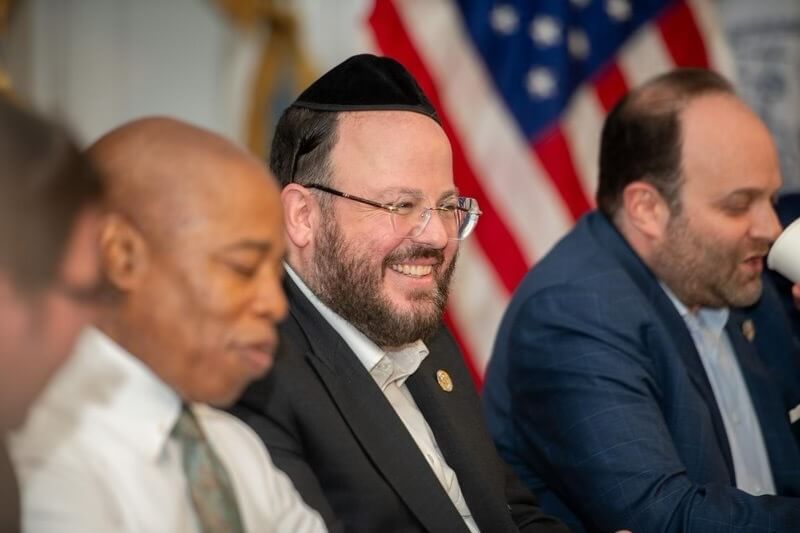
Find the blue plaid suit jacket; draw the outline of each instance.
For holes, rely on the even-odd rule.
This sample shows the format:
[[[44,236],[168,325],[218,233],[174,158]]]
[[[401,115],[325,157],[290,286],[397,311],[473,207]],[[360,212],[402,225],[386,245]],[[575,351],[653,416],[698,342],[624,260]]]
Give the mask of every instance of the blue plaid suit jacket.
[[[800,449],[790,426],[788,411],[800,403],[800,357],[774,290],[766,284],[763,298],[752,308],[732,310],[727,328],[760,422],[779,496],[754,497],[736,489],[731,456],[722,420],[709,383],[687,327],[655,278],[605,216],[595,212],[589,214],[524,278],[504,316],[487,373],[483,402],[491,433],[502,455],[537,494],[544,510],[565,520],[575,531],[610,531],[622,528],[644,533],[665,531],[723,532],[800,532]],[[752,319],[757,335],[752,343],[742,335],[742,322]]]

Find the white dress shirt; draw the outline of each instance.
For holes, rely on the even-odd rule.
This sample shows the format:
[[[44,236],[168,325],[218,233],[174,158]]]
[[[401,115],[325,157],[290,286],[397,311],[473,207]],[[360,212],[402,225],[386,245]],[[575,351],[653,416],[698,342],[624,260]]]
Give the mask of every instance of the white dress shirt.
[[[30,533],[200,533],[182,466],[180,445],[169,435],[182,409],[181,399],[146,366],[97,329],[84,330],[71,360],[61,369],[32,410],[24,427],[9,439],[11,454],[21,485],[24,530]],[[326,529],[319,515],[306,506],[286,475],[273,465],[260,439],[234,416],[198,403],[191,407],[209,442],[230,476],[246,532],[318,532]]]
[[[439,448],[432,430],[419,409],[405,383],[406,379],[415,372],[429,352],[424,343],[420,340],[396,351],[385,352],[356,328],[320,301],[297,274],[286,264],[286,271],[298,287],[325,319],[337,332],[356,355],[383,393],[412,437],[436,476],[471,532],[478,533],[479,529],[464,499],[455,471],[447,464]]]
[[[663,283],[662,286],[689,329],[708,378],[723,421],[733,461],[737,488],[755,496],[775,493],[774,483],[761,428],[746,384],[725,327],[729,316],[729,308],[714,309],[701,307],[696,313],[691,313]]]

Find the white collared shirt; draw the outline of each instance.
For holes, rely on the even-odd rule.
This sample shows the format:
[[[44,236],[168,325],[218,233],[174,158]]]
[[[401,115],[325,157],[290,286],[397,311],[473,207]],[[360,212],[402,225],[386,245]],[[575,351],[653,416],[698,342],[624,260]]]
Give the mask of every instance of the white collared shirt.
[[[729,316],[729,308],[701,308],[694,314],[662,283],[662,287],[685,322],[691,334],[708,378],[723,421],[732,456],[737,488],[753,495],[775,494],[775,487],[760,425],[746,384],[725,327]]]
[[[24,530],[31,533],[106,533],[200,533],[182,467],[180,444],[169,436],[182,408],[179,396],[140,361],[98,330],[90,327],[83,332],[71,360],[62,368],[33,408],[24,427],[9,439],[11,455],[21,485]],[[273,465],[260,439],[244,424],[231,415],[198,403],[190,406],[231,480],[246,532],[311,532],[326,531],[320,515],[306,506],[286,475]]]
[[[385,352],[356,328],[320,301],[289,265],[285,265],[286,272],[321,315],[336,331],[355,354],[381,390],[403,423],[471,532],[478,533],[479,529],[463,496],[455,471],[450,468],[441,452],[431,429],[413,398],[405,383],[406,379],[414,372],[430,352],[423,342],[419,340],[394,352]]]

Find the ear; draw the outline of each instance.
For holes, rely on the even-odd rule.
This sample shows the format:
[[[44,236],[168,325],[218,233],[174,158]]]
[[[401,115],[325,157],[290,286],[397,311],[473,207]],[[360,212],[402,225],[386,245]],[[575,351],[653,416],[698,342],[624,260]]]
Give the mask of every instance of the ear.
[[[110,282],[120,291],[128,292],[137,287],[147,269],[149,259],[147,245],[141,233],[124,217],[118,214],[108,214],[103,222],[100,233],[100,248],[103,271]]]
[[[664,233],[670,218],[670,211],[667,202],[653,185],[643,181],[635,181],[626,186],[622,194],[623,204],[622,209],[628,225],[636,229],[640,233],[652,240],[659,240]]]
[[[319,210],[310,190],[295,183],[285,186],[281,193],[281,198],[283,207],[285,228],[288,238],[295,247],[303,248],[309,245],[313,240],[314,229],[316,226],[319,214]]]

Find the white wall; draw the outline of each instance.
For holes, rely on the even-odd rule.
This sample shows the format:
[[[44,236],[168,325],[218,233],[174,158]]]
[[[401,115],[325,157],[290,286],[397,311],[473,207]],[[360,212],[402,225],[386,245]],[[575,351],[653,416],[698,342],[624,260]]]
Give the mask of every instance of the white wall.
[[[14,15],[9,34],[4,40],[3,53],[18,92],[38,109],[66,120],[87,144],[111,128],[127,120],[149,114],[168,114],[212,129],[234,139],[243,140],[244,132],[243,120],[251,76],[267,37],[265,29],[244,32],[233,25],[212,0],[20,0],[20,8]],[[370,6],[369,0],[295,0],[292,4],[302,17],[301,34],[313,64],[322,72],[351,54],[372,47],[365,33],[356,31]]]
[[[787,189],[800,190],[800,0],[718,0],[729,41],[736,59],[738,74],[738,86],[741,94],[765,121],[773,133],[780,152],[785,185]]]
[[[40,110],[63,118],[75,129],[84,142],[91,142],[104,132],[126,120],[148,114],[169,114],[210,128],[237,139],[242,103],[238,93],[246,83],[256,47],[220,15],[211,0],[22,0],[21,8],[12,21],[7,55],[12,77],[18,92]]]

